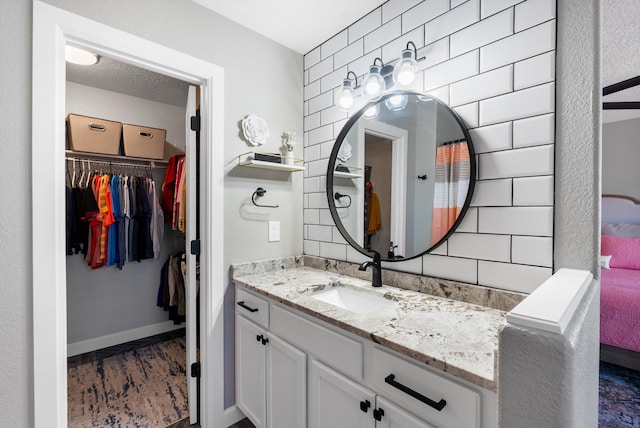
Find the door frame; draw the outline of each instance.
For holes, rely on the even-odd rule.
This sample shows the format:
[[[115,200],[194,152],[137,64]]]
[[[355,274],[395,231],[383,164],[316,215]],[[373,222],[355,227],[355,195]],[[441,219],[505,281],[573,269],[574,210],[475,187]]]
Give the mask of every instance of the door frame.
[[[32,184],[33,308],[33,398],[35,427],[51,427],[62,428],[67,426],[67,352],[64,158],[65,140],[65,69],[64,48],[67,43],[86,48],[129,64],[179,79],[202,87],[201,112],[201,182],[200,195],[201,243],[201,355],[201,426],[211,427],[224,418],[224,392],[223,337],[223,301],[225,277],[223,270],[223,206],[217,202],[223,200],[224,161],[223,157],[224,71],[221,67],[108,26],[35,0],[33,6],[32,146]],[[217,239],[205,239],[215,235]]]
[[[406,211],[407,179],[408,131],[404,129],[382,122],[375,120],[370,120],[365,122],[359,132],[359,153],[365,153],[365,135],[368,134],[384,138],[392,142],[392,173],[391,194],[392,198],[391,202],[390,239],[397,247],[397,254],[406,254]],[[361,161],[364,162],[364,154]]]

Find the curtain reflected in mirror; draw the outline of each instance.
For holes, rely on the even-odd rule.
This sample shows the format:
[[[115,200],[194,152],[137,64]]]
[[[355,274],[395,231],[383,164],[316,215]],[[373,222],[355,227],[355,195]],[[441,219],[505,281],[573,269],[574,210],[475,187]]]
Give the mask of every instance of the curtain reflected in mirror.
[[[470,163],[468,145],[466,141],[454,141],[444,143],[436,148],[435,184],[431,238],[431,245],[435,244],[444,237],[458,219],[464,205],[468,193],[470,178]]]

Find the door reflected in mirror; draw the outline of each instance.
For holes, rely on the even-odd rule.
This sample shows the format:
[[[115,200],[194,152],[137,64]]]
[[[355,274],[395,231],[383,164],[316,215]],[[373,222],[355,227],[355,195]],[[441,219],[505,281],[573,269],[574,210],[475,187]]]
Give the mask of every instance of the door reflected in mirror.
[[[383,96],[380,100],[368,104],[350,118],[338,136],[330,157],[327,176],[327,192],[331,214],[338,228],[348,242],[361,253],[370,255],[369,250],[376,250],[386,260],[402,260],[417,257],[434,249],[447,239],[459,224],[470,202],[475,180],[475,157],[470,137],[460,118],[447,106],[435,98],[414,92],[397,91]]]

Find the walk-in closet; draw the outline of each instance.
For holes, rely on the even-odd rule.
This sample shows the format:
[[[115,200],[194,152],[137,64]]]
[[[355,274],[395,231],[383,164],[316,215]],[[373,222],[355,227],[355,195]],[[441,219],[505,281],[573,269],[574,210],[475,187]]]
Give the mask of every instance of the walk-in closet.
[[[163,428],[185,419],[197,422],[197,382],[190,374],[197,374],[198,313],[197,198],[197,143],[196,122],[189,119],[197,114],[197,88],[183,82],[101,56],[97,64],[85,66],[66,63],[66,115],[87,120],[88,124],[66,123],[65,179],[67,195],[66,254],[68,427],[138,426]],[[126,129],[131,126],[138,137],[150,139],[163,131],[161,148],[141,145],[125,147],[126,141],[118,134],[117,149],[92,146],[91,132],[98,134],[111,131],[111,122]],[[76,133],[81,128],[89,137]]]

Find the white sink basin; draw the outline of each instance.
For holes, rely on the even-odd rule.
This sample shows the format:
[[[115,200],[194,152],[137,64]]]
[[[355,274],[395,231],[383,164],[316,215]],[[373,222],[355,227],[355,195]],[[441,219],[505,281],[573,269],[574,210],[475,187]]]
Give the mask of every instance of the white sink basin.
[[[324,290],[313,294],[310,297],[359,314],[363,314],[379,310],[393,304],[394,302],[378,295],[345,287],[335,287],[328,290]]]

